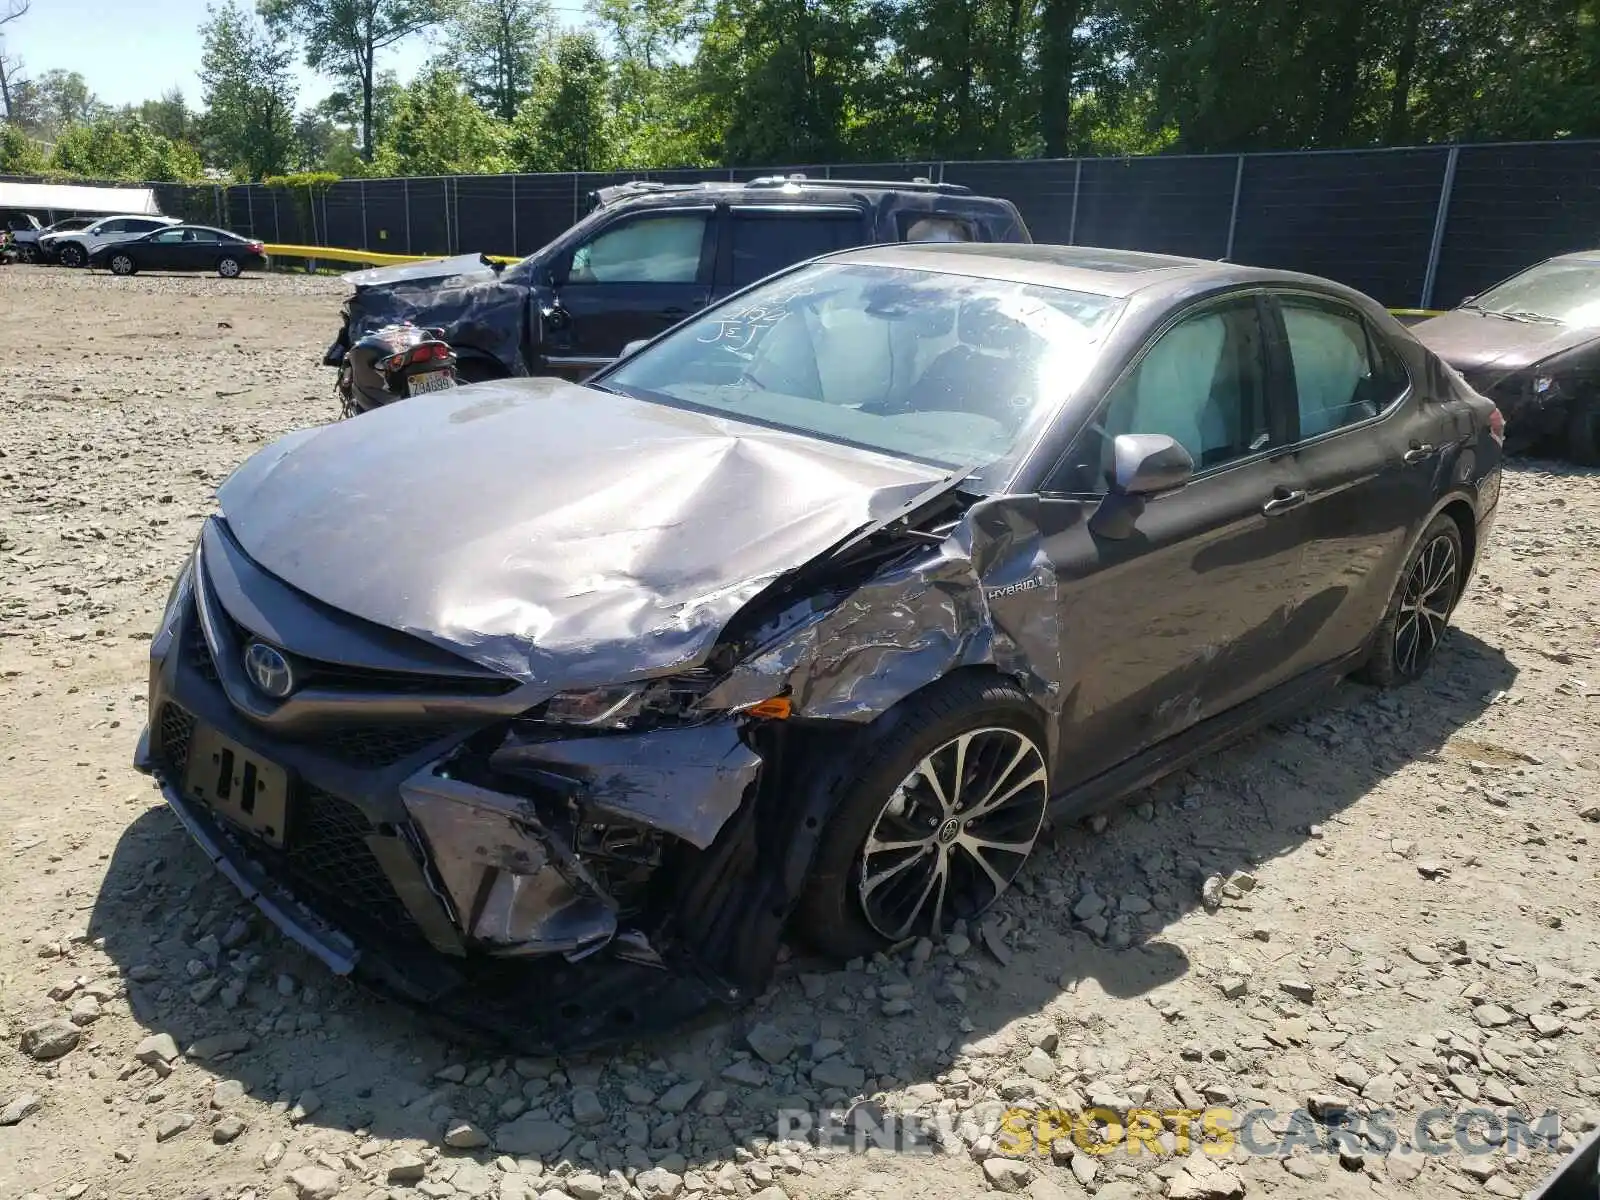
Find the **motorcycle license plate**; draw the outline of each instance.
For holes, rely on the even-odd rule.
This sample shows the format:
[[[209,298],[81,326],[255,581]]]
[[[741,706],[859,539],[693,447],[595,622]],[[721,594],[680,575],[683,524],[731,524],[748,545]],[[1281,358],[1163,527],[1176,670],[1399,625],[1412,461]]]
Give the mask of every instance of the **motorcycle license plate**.
[[[458,385],[453,372],[447,370],[421,373],[409,377],[407,381],[410,395],[415,395],[451,389]]]

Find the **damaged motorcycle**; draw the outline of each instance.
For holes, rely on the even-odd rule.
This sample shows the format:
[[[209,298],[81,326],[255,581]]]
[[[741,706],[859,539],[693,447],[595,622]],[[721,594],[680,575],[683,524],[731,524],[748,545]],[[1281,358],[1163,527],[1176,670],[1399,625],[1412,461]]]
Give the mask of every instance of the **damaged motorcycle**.
[[[334,343],[326,353],[323,364],[339,368],[336,386],[343,418],[353,417],[411,396],[445,391],[457,386],[457,357],[439,329],[423,329],[408,323],[396,323],[372,331],[347,348],[341,340]]]
[[[1052,814],[1077,818],[1306,703],[1349,673],[1392,687],[1424,674],[1493,525],[1500,480],[1499,416],[1369,298],[1327,281],[1239,266],[1085,247],[913,245],[856,249],[785,271],[688,321],[580,385],[546,377],[480,384],[280,438],[230,475],[174,584],[150,647],[148,722],[135,757],[207,857],[276,925],[327,965],[448,1019],[540,1052],[641,1036],[761,993],[788,933],[845,960],[977,919],[1013,884]]]

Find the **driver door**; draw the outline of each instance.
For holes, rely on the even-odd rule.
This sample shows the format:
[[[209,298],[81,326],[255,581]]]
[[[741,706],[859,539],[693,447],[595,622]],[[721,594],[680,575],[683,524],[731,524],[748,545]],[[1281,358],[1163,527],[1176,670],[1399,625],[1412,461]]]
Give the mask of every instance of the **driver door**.
[[[652,210],[623,217],[601,229],[555,265],[555,298],[544,320],[545,365],[556,374],[580,380],[618,356],[629,341],[652,338],[705,306],[710,298],[716,252],[716,209],[707,206]]]
[[[1144,345],[1079,435],[1047,488],[1058,501],[1059,527],[1048,535],[1048,552],[1057,573],[1065,687],[1060,744],[1064,786],[1081,783],[1272,686],[1283,675],[1277,647],[1298,595],[1299,527],[1279,519],[1303,493],[1287,445],[1290,428],[1266,340],[1261,299],[1249,294],[1206,301],[1183,314]],[[1149,498],[1128,537],[1097,535],[1086,519],[1110,488],[1112,439],[1130,433],[1166,434],[1185,446],[1196,464],[1193,479],[1181,488]]]

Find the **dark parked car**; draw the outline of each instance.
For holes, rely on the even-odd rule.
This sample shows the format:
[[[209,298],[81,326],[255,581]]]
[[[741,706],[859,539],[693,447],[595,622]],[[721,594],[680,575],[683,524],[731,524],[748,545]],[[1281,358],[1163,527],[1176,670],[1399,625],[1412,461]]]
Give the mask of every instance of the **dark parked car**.
[[[1034,245],[865,247],[767,278],[578,385],[550,378],[479,384],[288,436],[233,474],[174,587],[151,648],[149,723],[136,758],[219,869],[325,964],[526,1044],[576,1044],[639,1031],[761,991],[789,921],[821,948],[848,957],[977,916],[1007,888],[1036,843],[1048,807],[1068,817],[1144,786],[1354,672],[1387,687],[1427,669],[1493,522],[1500,483],[1499,415],[1366,296],[1313,277],[1146,254]]]
[[[356,287],[339,334],[324,362],[337,367],[351,344],[373,330],[399,321],[440,329],[457,353],[464,382],[536,373],[582,378],[613,359],[630,343],[659,334],[692,313],[771,273],[822,253],[870,243],[913,241],[1029,242],[1028,232],[1014,205],[952,185],[769,177],[751,182],[678,185],[637,182],[599,190],[594,211],[547,246],[508,268],[476,255],[354,273],[345,278]]]
[[[1556,256],[1527,269],[1442,315],[1411,327],[1416,337],[1459,371],[1475,389],[1494,400],[1506,416],[1508,447],[1514,451],[1545,448],[1565,453],[1581,465],[1600,466],[1600,254],[1600,250]]]
[[[262,242],[219,229],[195,225],[172,225],[130,240],[103,245],[90,254],[89,265],[126,276],[144,270],[184,272],[196,271],[215,272],[225,278],[235,278],[246,271],[267,269],[269,261]]]

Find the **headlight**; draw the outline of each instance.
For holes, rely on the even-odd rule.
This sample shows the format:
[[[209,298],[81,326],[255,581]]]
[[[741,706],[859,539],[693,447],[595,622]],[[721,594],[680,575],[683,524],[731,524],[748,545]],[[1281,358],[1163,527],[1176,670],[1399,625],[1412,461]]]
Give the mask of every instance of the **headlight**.
[[[642,730],[668,725],[692,724],[731,713],[770,719],[790,716],[790,704],[785,696],[728,709],[722,714],[699,707],[703,698],[718,679],[714,673],[701,674],[692,673],[644,681],[560,692],[543,705],[530,710],[524,718],[544,725],[606,730]]]
[[[543,719],[546,723],[591,728],[624,729],[641,714],[648,686],[644,684],[627,684],[618,686],[576,690],[557,694],[545,704]]]

